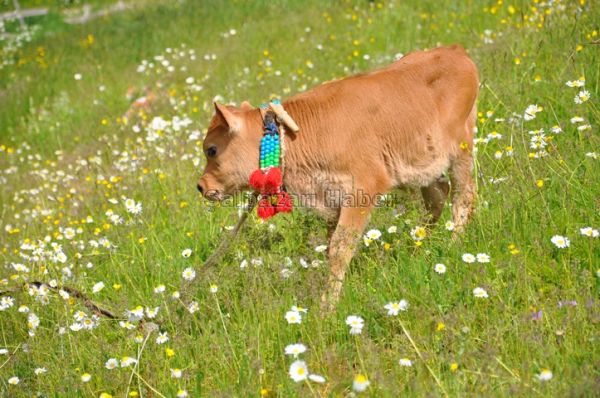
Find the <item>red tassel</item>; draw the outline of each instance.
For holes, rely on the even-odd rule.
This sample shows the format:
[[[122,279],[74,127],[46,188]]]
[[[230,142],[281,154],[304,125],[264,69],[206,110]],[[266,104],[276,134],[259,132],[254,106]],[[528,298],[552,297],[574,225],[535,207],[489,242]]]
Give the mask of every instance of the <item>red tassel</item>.
[[[258,202],[257,213],[261,219],[266,220],[278,213],[283,212],[287,213],[292,211],[293,203],[292,199],[288,193],[280,191],[283,181],[281,169],[277,167],[270,167],[265,172],[261,169],[256,170],[249,176],[249,184],[253,189],[261,194],[261,198]]]
[[[264,184],[264,190],[270,193],[276,193],[279,189],[282,184],[282,174],[280,168],[276,167],[272,167],[267,170],[265,175]]]
[[[261,191],[264,187],[265,183],[265,175],[261,169],[257,169],[250,175],[249,180],[249,184],[251,187],[257,191]]]
[[[278,197],[277,204],[277,211],[279,212],[283,212],[287,213],[292,211],[293,205],[293,201],[291,197],[288,192],[281,192],[276,196]]]
[[[268,196],[263,196],[259,201],[257,211],[258,216],[262,219],[265,220],[275,215],[277,210],[276,207],[271,204],[270,197]]]
[[[260,207],[257,209],[257,213],[260,218],[264,220],[266,220],[270,218],[275,215],[276,210],[274,206],[270,206],[268,207]]]

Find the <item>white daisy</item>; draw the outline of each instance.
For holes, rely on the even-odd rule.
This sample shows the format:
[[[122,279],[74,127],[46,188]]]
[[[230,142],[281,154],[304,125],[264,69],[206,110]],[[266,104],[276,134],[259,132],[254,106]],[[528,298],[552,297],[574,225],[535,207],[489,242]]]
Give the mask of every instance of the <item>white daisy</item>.
[[[570,240],[566,237],[558,235],[556,235],[551,238],[551,242],[558,248],[562,249],[566,248],[570,246]]]
[[[589,124],[584,124],[577,127],[577,129],[578,131],[583,132],[581,131],[586,131],[591,130],[592,126]]]
[[[73,316],[73,318],[77,321],[81,321],[87,317],[87,315],[85,312],[81,311],[76,311]]]
[[[315,250],[317,253],[321,253],[327,250],[327,245],[320,245],[316,247]]]
[[[572,81],[567,81],[566,84],[569,87],[583,87],[585,84],[585,79],[581,78],[580,79]]]
[[[144,315],[144,309],[142,306],[138,306],[131,310],[127,310],[126,313],[130,322],[136,322],[142,319]]]
[[[156,344],[160,345],[168,341],[169,340],[168,333],[169,332],[162,332],[164,333],[159,333],[158,337],[156,339]]]
[[[476,257],[477,258],[477,262],[482,263],[489,263],[490,261],[490,257],[488,254],[482,253],[478,253]]]
[[[581,235],[589,237],[597,238],[600,234],[598,230],[591,227],[583,227],[585,228],[580,228],[580,231]]]
[[[477,288],[473,289],[473,293],[474,297],[479,298],[488,298],[488,294],[486,290],[480,287],[475,287]]]
[[[176,397],[179,398],[186,398],[188,397],[188,393],[187,391],[183,389],[179,389],[176,394]]]
[[[288,324],[301,324],[302,319],[301,316],[300,312],[296,311],[287,311],[285,315],[285,319],[287,320]]]
[[[195,279],[196,273],[192,268],[188,267],[182,273],[182,277],[187,281],[191,281]]]
[[[125,205],[127,212],[131,213],[136,215],[141,213],[142,211],[142,204],[139,202],[135,202],[135,200],[131,199],[125,199]]]
[[[439,274],[443,274],[445,273],[447,269],[445,265],[441,263],[439,263],[434,266],[435,273],[436,272]]]
[[[200,310],[198,301],[192,301],[188,306],[188,312],[192,314]]]
[[[10,296],[5,296],[0,299],[0,311],[3,311],[14,306],[14,299]]]
[[[543,369],[536,377],[541,381],[548,381],[552,379],[553,377],[553,372],[548,369]]]
[[[470,253],[466,253],[462,255],[462,260],[466,263],[473,263],[476,261],[476,257],[472,254]]]
[[[415,226],[410,232],[412,239],[416,241],[420,241],[424,239],[427,235],[427,231],[424,227],[420,226]]]
[[[174,378],[178,379],[182,377],[182,373],[181,369],[177,368],[173,369],[170,369],[170,373],[172,378]]]
[[[300,343],[295,343],[297,344],[291,344],[286,346],[285,349],[285,354],[288,355],[292,355],[296,358],[301,354],[305,352],[306,352],[306,346]]]
[[[105,286],[103,282],[98,282],[93,286],[92,291],[93,293],[97,293],[101,291]]]
[[[346,317],[346,324],[351,328],[350,330],[350,334],[359,334],[361,333],[364,326],[364,319],[359,316],[353,315]]]
[[[354,391],[359,392],[365,391],[369,386],[370,382],[365,375],[359,374],[357,375],[356,375],[353,381],[353,387]]]
[[[105,368],[111,370],[117,368],[119,365],[118,361],[114,358],[111,358],[105,362]]]
[[[307,379],[308,375],[308,370],[307,366],[305,362],[300,360],[297,360],[291,364],[289,371],[290,376],[295,382],[299,382]]]
[[[396,316],[401,311],[405,311],[407,310],[409,305],[407,301],[403,299],[397,302],[391,302],[385,305],[384,308],[388,311],[388,315],[391,316]]]
[[[372,240],[370,241],[377,240],[382,236],[380,235],[382,235],[380,231],[376,229],[371,229],[365,234],[366,238]]]
[[[128,356],[124,356],[121,360],[121,367],[124,368],[128,367],[138,362],[137,361],[135,358],[133,358]]]
[[[536,114],[542,111],[544,109],[536,104],[532,105],[529,105],[526,109],[523,116],[524,120],[528,121],[532,120],[536,118]]]
[[[588,101],[591,97],[591,96],[590,92],[586,90],[581,90],[574,98],[574,102],[577,104],[581,104],[584,102]]]
[[[325,383],[326,380],[324,376],[314,374],[311,374],[308,376],[309,380],[310,380],[317,383]]]
[[[575,116],[571,118],[570,121],[573,124],[580,123],[584,121],[584,118],[583,118],[579,116]]]

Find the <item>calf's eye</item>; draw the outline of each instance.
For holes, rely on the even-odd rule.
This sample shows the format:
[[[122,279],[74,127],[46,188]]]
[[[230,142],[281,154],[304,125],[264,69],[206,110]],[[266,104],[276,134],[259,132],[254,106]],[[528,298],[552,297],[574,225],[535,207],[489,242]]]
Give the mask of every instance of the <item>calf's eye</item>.
[[[212,157],[216,156],[217,152],[217,148],[214,144],[213,146],[210,146],[206,151],[207,158],[208,157]]]

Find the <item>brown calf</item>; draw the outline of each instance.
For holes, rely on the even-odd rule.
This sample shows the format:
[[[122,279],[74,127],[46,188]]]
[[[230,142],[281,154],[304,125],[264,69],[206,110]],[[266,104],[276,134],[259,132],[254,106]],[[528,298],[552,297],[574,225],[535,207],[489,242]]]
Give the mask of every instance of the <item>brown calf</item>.
[[[420,186],[432,223],[439,218],[449,191],[449,184],[440,177],[449,170],[452,188],[452,214],[456,230],[460,232],[469,218],[476,193],[472,177],[473,161],[472,152],[479,81],[477,68],[461,46],[453,46],[412,53],[382,69],[327,83],[295,96],[282,104],[300,128],[300,132],[286,134],[284,185],[297,199],[298,204],[312,207],[337,224],[330,237],[328,258],[331,272],[326,301],[331,306],[338,300],[347,267],[352,257],[357,240],[366,226],[374,201],[363,200],[384,194],[396,186]],[[250,173],[258,167],[262,123],[260,111],[245,102],[239,108],[215,104],[216,111],[204,141],[207,165],[197,187],[209,200],[220,200],[225,195],[249,188],[248,181]]]

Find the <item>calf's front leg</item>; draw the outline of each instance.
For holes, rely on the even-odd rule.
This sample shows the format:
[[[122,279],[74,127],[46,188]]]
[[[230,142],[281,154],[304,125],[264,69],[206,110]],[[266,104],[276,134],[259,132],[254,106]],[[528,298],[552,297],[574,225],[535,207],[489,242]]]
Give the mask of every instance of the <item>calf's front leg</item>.
[[[334,309],[339,299],[346,271],[355,251],[358,239],[364,229],[371,212],[371,206],[366,207],[343,207],[340,212],[338,222],[329,242],[328,259],[330,267],[330,274],[327,289],[323,295],[321,301],[321,305],[322,309],[328,312]]]

